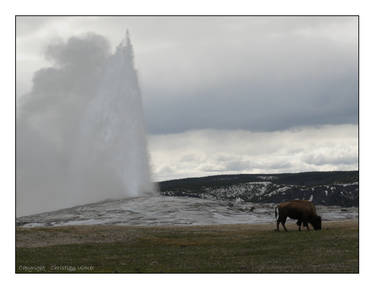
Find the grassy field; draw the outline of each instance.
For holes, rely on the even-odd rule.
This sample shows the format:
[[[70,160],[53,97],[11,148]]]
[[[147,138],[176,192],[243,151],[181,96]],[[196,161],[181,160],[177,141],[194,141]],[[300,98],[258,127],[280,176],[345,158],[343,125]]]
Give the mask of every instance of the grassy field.
[[[343,222],[324,222],[322,231],[298,232],[295,224],[288,223],[289,232],[274,232],[274,224],[248,225],[247,224],[180,227],[133,227],[111,226],[78,226],[43,228],[16,228],[16,272],[22,273],[33,272],[77,273],[88,272],[106,272],[151,273],[194,272],[198,273],[221,272],[267,273],[274,272],[337,272],[358,273],[358,221],[345,221]]]

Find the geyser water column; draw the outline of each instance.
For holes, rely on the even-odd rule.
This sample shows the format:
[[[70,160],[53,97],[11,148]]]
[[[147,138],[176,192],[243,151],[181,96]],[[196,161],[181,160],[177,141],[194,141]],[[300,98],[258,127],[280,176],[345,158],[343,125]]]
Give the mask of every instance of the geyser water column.
[[[19,103],[16,122],[16,196],[17,216],[22,216],[105,200],[139,196],[154,191],[149,165],[142,102],[136,71],[134,67],[133,51],[128,34],[124,41],[118,45],[114,53],[110,53],[109,44],[104,37],[92,33],[70,38],[65,42],[50,45],[47,49],[53,65],[39,70],[34,75],[32,91]]]
[[[141,95],[134,63],[133,48],[127,31],[125,40],[118,45],[113,55],[110,56],[102,71],[102,78],[97,84],[97,92],[88,105],[83,117],[78,138],[76,153],[73,160],[71,169],[73,190],[76,194],[84,196],[88,194],[94,200],[113,198],[131,197],[149,194],[155,190],[151,180]]]

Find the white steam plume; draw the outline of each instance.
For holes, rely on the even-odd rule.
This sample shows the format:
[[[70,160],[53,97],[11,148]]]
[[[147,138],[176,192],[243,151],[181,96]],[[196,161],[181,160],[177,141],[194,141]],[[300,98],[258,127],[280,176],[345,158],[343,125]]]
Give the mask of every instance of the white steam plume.
[[[50,45],[47,49],[46,56],[55,63],[52,67],[42,69],[35,73],[32,90],[29,95],[23,97],[22,105],[18,105],[16,128],[17,128],[16,185],[17,215],[19,216],[112,198],[118,198],[141,195],[155,191],[151,181],[145,132],[141,97],[136,73],[133,62],[133,50],[128,36],[117,48],[114,54],[110,53],[108,42],[104,37],[92,33],[79,37],[72,37],[65,43],[61,42]]]

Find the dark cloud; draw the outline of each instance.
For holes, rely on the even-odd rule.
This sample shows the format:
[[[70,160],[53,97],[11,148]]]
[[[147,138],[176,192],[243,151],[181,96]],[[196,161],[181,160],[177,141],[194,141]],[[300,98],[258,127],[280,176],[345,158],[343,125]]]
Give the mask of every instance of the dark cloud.
[[[236,160],[235,161],[231,161],[227,162],[222,170],[227,171],[239,171],[246,170],[252,167],[252,165],[250,161]]]
[[[35,160],[47,157],[60,164],[59,152],[61,140],[74,138],[74,130],[69,129],[78,121],[80,111],[94,93],[102,64],[123,36],[126,28],[130,29],[134,46],[135,62],[143,95],[143,103],[148,129],[156,179],[170,179],[174,177],[197,176],[208,174],[242,172],[291,172],[309,170],[356,169],[358,106],[358,17],[62,17],[42,18],[17,17],[17,91],[27,91],[27,80],[35,69],[44,65],[40,58],[41,53],[54,65],[38,70],[33,76],[32,91],[17,101],[21,106],[19,115],[25,122],[16,124],[18,128],[24,124],[28,133],[17,138],[29,138],[28,156],[34,156],[27,163],[48,167],[48,162]],[[43,137],[48,131],[48,141],[38,145],[36,140]],[[310,127],[314,127],[320,132],[310,135]],[[105,36],[86,33],[92,31]],[[17,133],[22,134],[23,130],[18,129]],[[55,181],[51,175],[51,184]],[[33,102],[27,101],[32,96]]]
[[[59,29],[60,33],[72,34],[84,31],[93,31],[106,35],[113,45],[122,37],[125,28],[129,28],[133,36],[135,52],[135,63],[138,68],[143,95],[145,115],[149,132],[153,134],[182,132],[193,129],[244,129],[258,131],[275,131],[297,126],[331,124],[356,124],[358,115],[358,46],[358,17],[346,17],[93,17],[37,18],[32,21],[28,18],[19,18],[17,23],[22,29],[30,22],[30,27],[23,35],[27,45],[33,47],[32,37],[27,37],[43,30],[48,31],[48,24],[52,23],[55,29],[66,27],[66,31]],[[78,51],[86,51],[91,47],[80,47],[78,43],[71,43],[71,51],[66,51],[71,61],[81,57],[93,63],[98,55],[91,54],[91,59]],[[64,61],[64,55],[59,52],[57,47],[51,46],[47,52],[56,61]]]
[[[310,26],[308,36],[294,33],[298,23],[277,27],[273,24],[274,32],[267,23],[267,30],[260,26],[262,34],[256,31],[249,30],[247,34],[235,34],[235,39],[232,35],[223,45],[212,45],[204,51],[206,60],[203,55],[196,56],[195,47],[181,48],[186,57],[193,63],[184,69],[192,71],[196,79],[192,80],[190,76],[183,79],[183,73],[176,72],[170,79],[171,87],[161,88],[145,85],[145,110],[150,132],[155,133],[175,133],[190,129],[212,128],[217,129],[242,129],[258,131],[270,131],[287,129],[296,126],[331,124],[357,123],[358,107],[357,39],[353,29],[346,31],[347,35],[341,35],[342,39],[330,38],[323,34],[334,32],[327,26],[320,25]],[[187,83],[174,87],[174,78]],[[270,37],[278,31],[282,32],[278,37]]]

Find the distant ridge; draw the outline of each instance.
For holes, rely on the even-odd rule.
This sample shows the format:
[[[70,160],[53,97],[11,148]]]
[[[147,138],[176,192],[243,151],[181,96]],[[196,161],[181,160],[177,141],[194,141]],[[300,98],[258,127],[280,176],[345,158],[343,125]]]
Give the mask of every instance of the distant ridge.
[[[251,174],[219,175],[195,178],[188,178],[159,182],[159,186],[161,194],[167,196],[183,196],[212,199],[233,200],[252,202],[270,203],[284,201],[292,199],[310,199],[316,204],[347,206],[358,206],[359,194],[359,171],[331,171],[329,172],[311,172],[291,173],[269,174]]]

